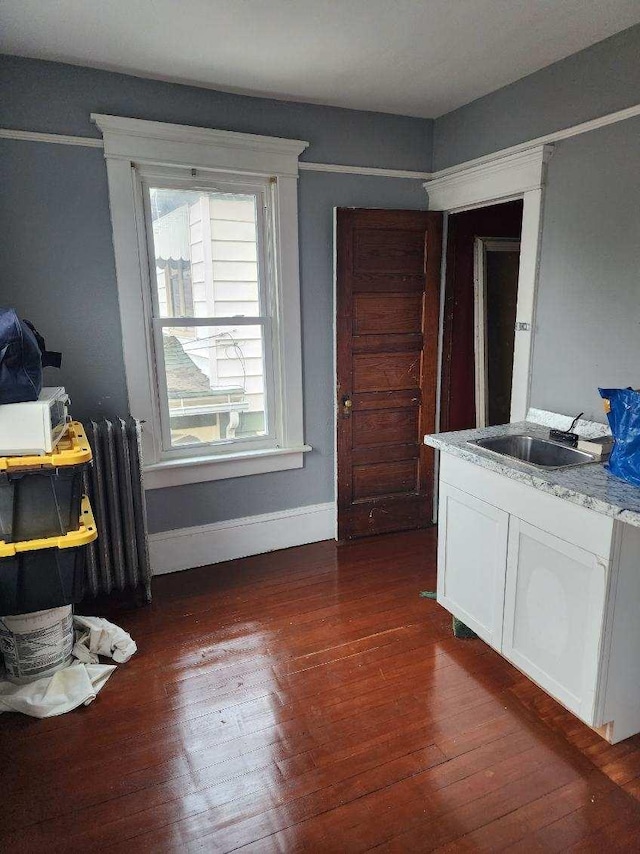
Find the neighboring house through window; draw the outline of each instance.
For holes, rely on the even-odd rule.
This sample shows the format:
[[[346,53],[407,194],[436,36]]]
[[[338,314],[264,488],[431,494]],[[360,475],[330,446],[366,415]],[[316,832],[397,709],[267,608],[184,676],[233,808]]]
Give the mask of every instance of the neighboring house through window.
[[[132,413],[146,421],[144,452],[147,486],[154,487],[300,467],[303,461],[302,394],[297,229],[297,158],[307,143],[105,116],[92,116],[104,135],[129,398]]]

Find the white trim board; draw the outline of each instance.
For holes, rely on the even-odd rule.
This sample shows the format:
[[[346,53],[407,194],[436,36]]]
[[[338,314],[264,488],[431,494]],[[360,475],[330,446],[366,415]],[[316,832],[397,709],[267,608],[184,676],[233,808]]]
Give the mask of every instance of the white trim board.
[[[92,119],[103,132],[127,386],[130,412],[146,423],[142,444],[151,488],[303,467],[303,453],[310,449],[303,440],[301,328],[298,259],[298,225],[297,202],[298,157],[308,142],[153,122],[92,113]],[[159,351],[157,307],[153,308],[154,275],[149,266],[148,215],[145,211],[145,187],[157,179],[161,186],[191,186],[194,179],[199,187],[248,187],[262,200],[259,204],[264,269],[265,321],[270,324],[265,334],[265,362],[270,368],[264,373],[271,413],[267,437],[248,442],[186,449],[172,447],[166,433],[168,410],[162,361],[153,355]],[[190,324],[207,323],[214,318],[191,319]]]
[[[317,163],[309,161],[298,161],[298,167],[299,171],[319,172],[341,174],[349,174],[374,177],[384,177],[400,179],[427,180],[433,175],[429,172],[389,169],[381,167],[353,166],[348,165]],[[0,128],[0,139],[5,139],[77,146],[104,149],[103,140],[87,137],[16,130]]]
[[[241,518],[200,526],[172,530],[149,535],[150,558],[153,576],[208,565],[320,541],[334,539],[336,506],[332,501],[324,504],[312,505],[271,513]]]
[[[403,179],[429,180],[433,173],[391,169],[377,167],[349,166],[345,165],[318,163],[307,161],[299,161],[299,171],[305,171],[322,172],[358,175],[376,177],[385,177]]]
[[[553,146],[548,144],[528,148],[524,151],[508,154],[495,154],[490,159],[475,165],[463,164],[453,172],[442,177],[432,178],[423,184],[429,196],[429,209],[452,212],[480,205],[485,206],[493,200],[505,200],[512,197],[517,197],[528,191],[540,188],[544,184],[545,166],[553,152]]]
[[[304,454],[313,450],[308,444],[291,448],[279,448],[225,455],[221,460],[210,457],[194,457],[162,462],[145,466],[144,471],[144,490],[170,487],[188,483],[207,482],[241,476],[249,476],[271,472],[303,468]]]
[[[91,113],[91,121],[97,125],[103,135],[106,164],[117,160],[166,166],[188,166],[215,170],[298,178],[298,156],[310,145],[307,141],[233,132],[161,122],[149,121],[110,115]]]
[[[47,143],[96,148],[103,149],[103,141],[100,139],[95,139],[87,137],[28,131],[0,128],[0,138],[14,140],[34,142],[42,142]]]

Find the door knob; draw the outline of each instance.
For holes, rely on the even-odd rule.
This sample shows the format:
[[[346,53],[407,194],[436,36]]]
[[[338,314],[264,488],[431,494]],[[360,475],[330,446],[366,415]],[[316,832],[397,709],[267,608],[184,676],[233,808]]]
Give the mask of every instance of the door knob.
[[[344,417],[349,417],[351,413],[353,402],[349,396],[345,395],[342,399],[343,413]]]

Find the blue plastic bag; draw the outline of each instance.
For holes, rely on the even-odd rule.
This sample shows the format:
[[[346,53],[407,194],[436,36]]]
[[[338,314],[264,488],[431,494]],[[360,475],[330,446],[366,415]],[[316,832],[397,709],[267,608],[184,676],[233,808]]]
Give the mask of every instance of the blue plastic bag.
[[[615,441],[607,466],[612,474],[640,488],[640,393],[630,388],[624,389],[605,389],[599,388],[600,395],[605,401],[606,412],[613,437]]]

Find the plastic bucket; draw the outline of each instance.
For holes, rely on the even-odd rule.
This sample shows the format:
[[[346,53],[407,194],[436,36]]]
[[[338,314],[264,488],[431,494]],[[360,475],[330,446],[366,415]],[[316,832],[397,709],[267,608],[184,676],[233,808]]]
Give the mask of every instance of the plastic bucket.
[[[8,679],[17,684],[25,684],[50,675],[68,666],[72,661],[73,635],[73,618],[71,605],[26,614],[0,617],[0,651],[3,656]]]

